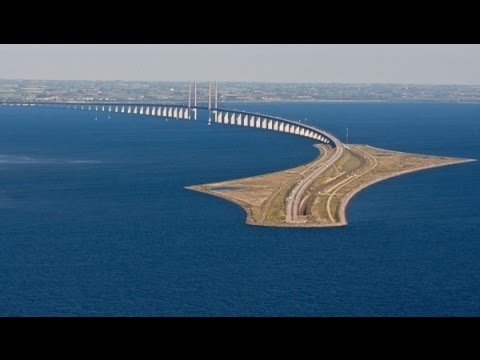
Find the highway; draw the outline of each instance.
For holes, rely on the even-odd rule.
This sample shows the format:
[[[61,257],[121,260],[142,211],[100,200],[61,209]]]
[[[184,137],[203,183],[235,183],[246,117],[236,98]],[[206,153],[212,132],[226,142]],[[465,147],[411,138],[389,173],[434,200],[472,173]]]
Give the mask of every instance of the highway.
[[[357,159],[360,163],[354,168],[349,170],[348,172],[344,171],[332,178],[327,182],[317,186],[313,187],[309,187],[309,193],[302,200],[300,204],[299,211],[299,215],[307,215],[306,211],[309,205],[315,198],[317,193],[327,194],[329,188],[333,185],[343,181],[348,178],[356,176],[357,170],[365,166],[366,162],[365,155],[351,151],[353,147],[358,151],[354,146],[345,147],[346,150],[350,150],[349,152],[352,157]],[[338,172],[337,164],[333,164],[333,168]]]
[[[332,135],[328,134],[328,138],[335,143],[335,149],[327,159],[321,159],[317,167],[312,170],[311,173],[302,178],[292,190],[287,198],[286,211],[286,222],[292,223],[299,222],[300,210],[300,205],[306,191],[311,184],[316,178],[330,167],[334,165],[337,160],[343,155],[344,150],[344,146],[342,142]]]

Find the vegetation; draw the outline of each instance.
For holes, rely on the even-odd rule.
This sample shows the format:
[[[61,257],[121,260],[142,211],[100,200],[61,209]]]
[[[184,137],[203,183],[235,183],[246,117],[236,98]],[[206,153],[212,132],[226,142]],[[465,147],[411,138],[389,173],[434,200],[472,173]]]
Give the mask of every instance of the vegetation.
[[[285,210],[286,200],[295,184],[316,164],[322,161],[329,148],[322,145],[322,154],[314,161],[308,164],[284,171],[247,178],[188,187],[190,189],[221,197],[231,201],[243,207],[247,213],[247,223],[256,225],[277,226],[337,226],[346,224],[345,209],[350,198],[364,187],[387,178],[423,169],[465,162],[474,160],[405,153],[376,148],[365,145],[348,145],[345,150],[343,156],[313,182],[307,191],[306,219],[304,223],[285,223]]]

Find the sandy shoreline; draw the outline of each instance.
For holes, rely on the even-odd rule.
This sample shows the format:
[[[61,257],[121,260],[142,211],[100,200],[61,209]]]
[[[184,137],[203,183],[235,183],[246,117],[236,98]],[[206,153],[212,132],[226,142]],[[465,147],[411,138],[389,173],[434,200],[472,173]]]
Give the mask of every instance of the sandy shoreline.
[[[413,169],[410,169],[390,174],[377,179],[371,181],[361,185],[352,190],[346,197],[341,200],[339,211],[340,221],[333,224],[329,224],[329,226],[343,226],[349,224],[346,220],[346,208],[351,199],[362,190],[367,187],[387,179],[418,171],[439,167],[470,162],[477,161],[476,159],[462,159],[460,160],[456,160],[449,162],[441,164],[430,165],[417,168]]]
[[[393,172],[360,184],[344,193],[338,204],[338,209],[336,212],[338,216],[338,221],[329,223],[313,222],[288,223],[283,219],[279,218],[277,222],[270,221],[264,224],[264,218],[255,215],[258,211],[258,205],[253,205],[248,199],[236,198],[231,194],[213,190],[210,188],[213,186],[224,186],[230,182],[235,181],[242,181],[272,174],[267,174],[249,178],[228,181],[211,184],[196,185],[185,187],[187,189],[204,193],[215,196],[234,203],[242,208],[246,214],[246,219],[245,223],[249,225],[276,227],[301,227],[305,228],[332,227],[343,226],[348,224],[346,217],[346,208],[353,197],[367,187],[387,179],[418,171],[439,167],[476,161],[476,159],[450,158],[450,159],[440,163],[421,165],[417,167]],[[389,153],[407,156],[417,156],[423,154],[412,154],[393,150],[381,149],[366,145],[369,149],[380,151],[384,154]],[[252,207],[256,209],[253,213]],[[292,169],[287,169],[286,172]]]

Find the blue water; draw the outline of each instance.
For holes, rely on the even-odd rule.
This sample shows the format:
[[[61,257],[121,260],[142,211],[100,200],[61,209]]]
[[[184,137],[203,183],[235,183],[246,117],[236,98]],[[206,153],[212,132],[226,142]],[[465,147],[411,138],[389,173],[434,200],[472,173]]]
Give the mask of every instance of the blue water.
[[[98,114],[55,109],[0,107],[0,315],[29,316],[224,316],[250,315],[257,316],[480,316],[480,162],[470,163],[419,172],[376,184],[357,195],[348,206],[346,227],[321,229],[289,229],[246,226],[244,210],[219,198],[185,190],[183,186],[260,174],[295,166],[313,159],[317,154],[311,140],[290,135],[226,125],[208,126],[204,121],[186,122],[123,114]],[[344,139],[345,127],[349,127],[350,141],[403,151],[480,159],[480,105],[461,104],[324,104],[237,104],[232,107],[281,115],[321,126]]]

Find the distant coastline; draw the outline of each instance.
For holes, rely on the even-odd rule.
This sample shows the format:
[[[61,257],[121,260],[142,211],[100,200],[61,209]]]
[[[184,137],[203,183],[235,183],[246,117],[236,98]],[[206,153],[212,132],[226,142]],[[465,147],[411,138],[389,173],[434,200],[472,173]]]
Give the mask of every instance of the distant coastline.
[[[236,102],[240,103],[277,102],[320,103],[356,103],[361,102],[376,103],[391,102],[406,103],[413,102],[480,103],[480,85],[452,85],[357,83],[296,83],[288,82],[284,83],[252,82],[218,82],[218,99],[220,103]],[[156,81],[90,81],[68,80],[16,80],[0,79],[0,102],[16,101],[21,102],[47,101],[58,102],[130,102],[163,103],[167,102],[184,103],[188,102],[188,82]],[[208,81],[197,82],[198,101],[204,103],[208,101]]]

